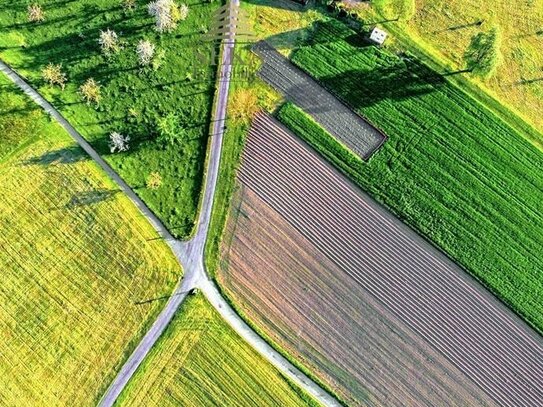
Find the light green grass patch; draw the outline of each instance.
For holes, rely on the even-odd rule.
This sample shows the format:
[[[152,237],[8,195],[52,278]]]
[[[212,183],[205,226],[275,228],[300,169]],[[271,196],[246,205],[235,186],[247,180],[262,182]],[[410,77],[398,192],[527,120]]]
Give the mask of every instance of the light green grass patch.
[[[222,319],[202,295],[187,298],[165,332],[135,375],[116,404],[118,406],[250,406],[269,406],[274,405],[287,406],[318,405],[297,387],[289,382],[235,333]]]

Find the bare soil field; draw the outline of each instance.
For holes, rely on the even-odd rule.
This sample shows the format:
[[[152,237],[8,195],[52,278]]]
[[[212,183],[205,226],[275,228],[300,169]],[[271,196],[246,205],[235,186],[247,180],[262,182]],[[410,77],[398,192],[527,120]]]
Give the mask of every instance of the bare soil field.
[[[219,278],[224,288],[241,310],[276,342],[320,377],[349,402],[358,405],[404,406],[408,405],[441,406],[476,405],[530,406],[543,405],[543,341],[537,334],[465,273],[360,191],[301,142],[267,116],[259,116],[249,135],[239,176],[241,183],[232,211],[223,247],[223,258]]]
[[[387,137],[366,121],[328,91],[306,73],[292,64],[292,63],[264,41],[260,41],[253,47],[253,51],[262,58],[263,64],[259,72],[261,78],[280,92],[288,99],[300,107],[342,143],[359,156],[366,160],[385,142]]]

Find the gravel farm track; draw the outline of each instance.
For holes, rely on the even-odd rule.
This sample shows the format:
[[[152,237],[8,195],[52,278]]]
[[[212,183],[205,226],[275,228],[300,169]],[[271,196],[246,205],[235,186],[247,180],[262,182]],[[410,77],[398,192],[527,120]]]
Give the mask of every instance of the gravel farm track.
[[[317,122],[351,150],[365,160],[370,158],[386,140],[386,136],[370,124],[303,71],[294,65],[266,42],[260,41],[252,47],[253,51],[261,58],[263,63],[258,74],[263,80],[283,94],[286,98],[301,108]]]
[[[248,136],[239,177],[243,199],[233,214],[223,249],[223,263],[220,278],[226,288],[251,318],[259,313],[266,332],[304,362],[313,367],[343,395],[360,405],[441,405],[488,405],[533,407],[543,405],[543,339],[465,272],[372,200],[268,115],[258,115]],[[351,394],[350,389],[360,384],[368,393]],[[341,361],[333,352],[344,348]],[[360,325],[360,332],[352,332],[353,323]],[[266,267],[247,270],[259,262]],[[293,286],[280,286],[285,281]],[[256,237],[256,232],[268,235]]]

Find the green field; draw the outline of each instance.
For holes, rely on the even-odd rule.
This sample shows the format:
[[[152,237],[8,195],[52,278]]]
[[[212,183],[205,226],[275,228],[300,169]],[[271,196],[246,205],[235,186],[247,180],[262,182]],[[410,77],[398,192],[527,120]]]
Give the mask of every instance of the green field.
[[[330,157],[364,189],[455,259],[541,332],[543,331],[543,259],[540,255],[543,239],[543,202],[540,197],[543,186],[543,155],[519,134],[444,78],[436,74],[412,57],[401,58],[385,50],[363,45],[350,29],[336,21],[317,25],[311,44],[301,48],[293,54],[292,60],[345,100],[390,137],[383,147],[366,165],[341,150],[341,146],[326,139],[327,135],[306,116],[290,105],[280,113],[280,119]]]
[[[543,76],[541,72],[543,57],[540,48],[543,32],[543,0],[525,0],[416,0],[417,9],[413,18],[401,25],[401,29],[420,47],[430,52],[438,58],[456,69],[463,69],[465,62],[463,56],[472,36],[493,26],[500,28],[502,40],[501,45],[502,63],[493,77],[484,81],[471,77],[478,85],[488,90],[502,102],[515,109],[517,113],[543,130],[543,117],[540,113],[543,106]],[[397,11],[393,10],[394,3],[399,4],[404,0],[391,0],[388,8],[382,0],[382,6],[376,8],[385,16],[397,15]],[[392,22],[386,25],[393,30],[398,23]]]
[[[164,334],[157,343],[143,364],[138,370],[116,404],[120,406],[195,406],[314,406],[318,405],[293,384],[289,382],[231,329],[201,294],[187,298]]]
[[[0,82],[0,179],[2,184],[0,198],[0,268],[2,272],[0,297],[0,404],[10,406],[94,406],[121,365],[163,306],[163,301],[136,303],[166,295],[172,291],[181,271],[172,253],[133,204],[82,151],[60,127],[49,119],[1,76]]]
[[[27,20],[27,0],[16,0],[0,7],[0,56],[39,89],[94,146],[135,190],[168,227],[175,236],[185,238],[192,234],[199,203],[214,86],[214,66],[210,63],[199,63],[196,52],[213,61],[213,43],[202,41],[202,34],[208,30],[212,20],[211,15],[220,4],[188,0],[189,14],[174,32],[159,35],[154,29],[154,20],[147,12],[146,1],[138,0],[135,11],[125,12],[121,6],[121,1],[99,0],[80,0],[67,2],[41,1],[45,15],[45,22],[30,24]],[[139,39],[147,39],[155,43],[158,50],[164,51],[163,64],[156,70],[139,68],[135,49]],[[41,71],[48,63],[61,64],[68,80],[65,90],[45,84],[41,77]],[[175,131],[179,138],[170,144],[157,140],[157,121],[170,113],[176,114],[178,118]],[[115,29],[121,41],[122,49],[111,57],[102,55],[98,41],[100,30]],[[102,99],[97,107],[83,102],[78,88],[90,77],[101,83]],[[107,143],[109,134],[115,131],[131,137],[130,150],[123,153],[110,154]],[[146,188],[146,179],[152,172],[159,172],[163,185],[157,189]]]

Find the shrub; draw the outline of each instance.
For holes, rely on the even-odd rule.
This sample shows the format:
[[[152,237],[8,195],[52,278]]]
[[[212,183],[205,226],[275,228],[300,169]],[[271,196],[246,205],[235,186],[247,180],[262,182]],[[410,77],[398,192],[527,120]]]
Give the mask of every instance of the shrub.
[[[140,40],[137,46],[136,51],[140,65],[145,66],[149,65],[152,61],[155,53],[155,45],[147,40]]]
[[[254,115],[259,109],[258,104],[258,99],[256,93],[253,89],[238,89],[232,96],[232,102],[230,106],[230,115],[234,120],[239,121],[246,124],[250,122]]]
[[[45,16],[42,8],[39,4],[35,3],[28,6],[28,21],[31,22],[41,22],[45,20]]]
[[[100,86],[93,78],[89,78],[80,88],[80,91],[84,100],[88,103],[94,102],[94,103],[98,104],[101,98],[101,91]]]
[[[98,41],[100,45],[102,51],[107,55],[111,54],[120,50],[120,46],[118,36],[115,31],[108,28],[106,31],[100,31],[100,36]]]
[[[155,190],[159,188],[162,184],[162,179],[159,173],[155,171],[155,172],[150,173],[146,181],[146,185],[148,189]]]
[[[56,64],[49,63],[42,71],[42,78],[52,86],[59,85],[63,91],[67,80],[66,74],[62,72],[62,67],[60,64]]]
[[[501,55],[500,51],[501,41],[501,36],[497,26],[486,32],[480,32],[473,37],[465,53],[464,57],[466,61],[467,68],[474,74],[483,78],[487,78],[492,75],[501,61]]]
[[[113,153],[117,151],[120,152],[126,151],[129,149],[129,145],[130,137],[128,136],[124,136],[121,134],[117,132],[112,132],[110,135],[109,146],[110,148],[110,152]]]
[[[179,117],[174,113],[170,112],[165,116],[158,119],[156,125],[158,133],[157,141],[164,147],[166,147],[169,145],[173,145],[180,141],[184,138],[184,132],[181,128]]]

